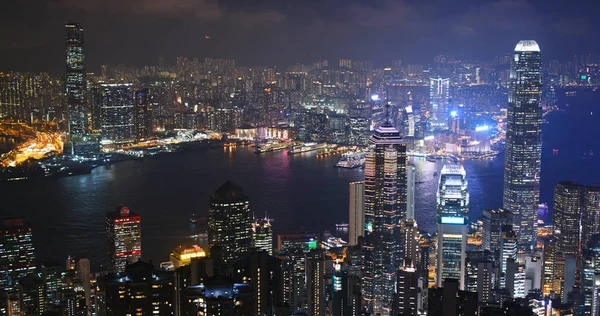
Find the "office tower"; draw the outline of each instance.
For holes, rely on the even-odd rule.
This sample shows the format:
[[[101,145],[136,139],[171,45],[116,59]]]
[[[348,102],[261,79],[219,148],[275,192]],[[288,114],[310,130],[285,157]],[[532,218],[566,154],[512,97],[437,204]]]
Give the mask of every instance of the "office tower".
[[[266,217],[262,219],[256,219],[251,223],[252,231],[252,246],[259,249],[266,251],[269,255],[273,255],[273,233],[271,224],[272,220]]]
[[[86,87],[86,67],[84,49],[84,31],[81,25],[77,23],[67,23],[65,26],[66,34],[65,38],[66,44],[66,75],[65,82],[68,112],[68,131],[71,136],[78,135],[78,136],[87,134],[88,126],[86,102],[85,103]]]
[[[364,293],[365,299],[371,303],[370,309],[377,313],[381,313],[391,307],[396,268],[401,253],[399,241],[399,221],[406,216],[406,147],[398,131],[387,121],[376,129],[375,133],[369,138],[370,145],[366,154],[365,171],[365,247],[370,250],[365,275]]]
[[[465,290],[469,292],[477,292],[479,295],[479,302],[486,304],[493,301],[492,294],[492,290],[494,287],[494,257],[492,253],[486,249],[482,251],[468,251],[466,255]]]
[[[443,282],[443,287],[433,288],[429,288],[428,301],[428,308],[427,315],[438,316],[474,316],[478,315],[478,293],[459,290],[459,281],[454,279],[448,279]]]
[[[430,109],[433,121],[436,127],[446,127],[447,123],[449,104],[449,100],[450,78],[444,78],[438,77],[436,78],[430,78]]]
[[[499,257],[500,263],[500,286],[501,288],[505,286],[505,277],[507,273],[507,264],[509,260],[515,261],[517,258],[518,238],[511,226],[504,226],[502,234],[502,238],[500,248],[500,253]]]
[[[248,251],[252,243],[250,209],[250,205],[249,198],[243,194],[242,188],[231,182],[227,181],[211,195],[208,222],[208,237],[211,245],[218,245],[223,248],[224,260],[227,263],[237,258]]]
[[[57,305],[61,303],[62,295],[62,274],[63,270],[58,263],[41,263],[41,276],[43,281],[45,285],[46,301],[50,304]]]
[[[142,250],[141,225],[140,216],[131,211],[128,207],[122,205],[117,207],[115,211],[108,212],[106,217],[107,221],[108,252],[109,260],[109,272],[117,273],[124,271],[126,266],[137,261],[141,258]]]
[[[297,249],[307,252],[317,248],[319,244],[319,233],[279,233],[277,237],[277,252],[282,251]]]
[[[30,273],[34,273],[36,267],[34,251],[34,246],[32,240],[32,227],[22,218],[10,218],[2,220],[0,228],[0,290],[4,290],[9,291],[15,289],[19,282],[19,278],[23,277]]]
[[[130,142],[135,139],[134,130],[134,97],[132,84],[101,84],[98,91],[99,95],[95,98],[98,103],[94,106],[100,109],[102,143],[117,143]]]
[[[152,264],[142,261],[138,261],[127,266],[125,270],[118,273],[110,273],[104,277],[99,284],[99,293],[104,296],[102,299],[106,304],[106,315],[172,315],[173,311],[173,272],[156,270]]]
[[[414,165],[407,165],[407,192],[406,215],[406,219],[410,220],[411,219],[415,219],[415,197],[416,175],[416,170]]]
[[[415,118],[413,112],[412,106],[406,106],[404,110],[403,116],[404,120],[403,124],[404,128],[403,129],[404,137],[414,137],[415,135]]]
[[[583,193],[583,202],[581,220],[582,225],[581,238],[581,244],[584,249],[592,239],[593,235],[600,233],[600,185],[584,186]]]
[[[370,103],[364,102],[358,103],[350,103],[348,111],[348,144],[358,146],[363,146],[367,144],[367,133],[369,129],[369,126],[371,114],[371,107]]]
[[[518,236],[520,247],[529,248],[534,244],[537,238],[536,226],[539,201],[539,181],[541,169],[541,107],[540,103],[542,66],[540,48],[534,40],[522,40],[516,45],[511,66],[506,138],[503,204],[504,209],[513,213],[514,229]]]
[[[341,262],[337,261],[333,263],[332,292],[332,300],[331,304],[332,308],[332,315],[360,315],[362,304],[361,284],[362,284],[360,277],[350,273],[350,267],[345,260]]]
[[[542,295],[545,297],[553,293],[559,294],[554,289],[555,272],[556,254],[555,255],[556,242],[554,238],[550,237],[551,238],[545,238],[542,243],[543,247],[542,252],[542,259],[543,275],[541,284],[542,290]]]
[[[274,308],[283,305],[283,283],[281,279],[281,261],[276,258],[269,255],[266,251],[258,249],[253,249],[238,261],[234,263],[233,272],[233,280],[237,283],[244,283],[249,284],[253,292],[252,315],[272,315]]]
[[[412,263],[407,263],[409,264],[397,270],[397,274],[396,289],[392,311],[391,315],[397,315],[414,316],[419,315],[419,300],[423,290],[419,282],[420,275],[415,268]]]
[[[306,257],[304,252],[300,249],[292,249],[279,252],[278,254],[278,258],[281,262],[283,289],[283,301],[289,303],[291,311],[296,311],[306,309],[305,296],[306,298],[306,277],[305,273],[306,265]]]
[[[502,228],[513,223],[512,213],[502,209],[493,209],[491,210],[484,210],[482,218],[483,225],[482,230],[482,248],[491,251],[498,259],[498,251],[500,248],[502,236]]]
[[[353,182],[349,184],[349,192],[350,190],[349,199],[349,238],[348,245],[353,246],[358,245],[358,241],[359,237],[363,236],[365,227],[364,224],[365,216],[364,211],[365,185],[364,180],[360,182]]]
[[[19,280],[18,292],[20,297],[23,313],[25,315],[43,315],[46,307],[46,298],[44,292],[44,281],[36,274],[30,273]]]
[[[156,95],[152,94],[151,93],[149,88],[145,88],[137,91],[135,96],[134,117],[134,131],[135,139],[138,140],[146,139],[152,136],[153,129],[152,128],[152,106],[155,101]]]
[[[176,248],[171,252],[170,256],[170,260],[173,264],[173,267],[176,269],[183,266],[189,265],[192,259],[197,258],[201,258],[206,256],[206,252],[200,246],[196,245],[192,245],[188,246],[180,246]]]
[[[451,164],[447,164],[441,169],[437,195],[437,220],[438,236],[436,273],[437,285],[441,287],[445,279],[454,279],[459,281],[460,289],[464,289],[464,280],[467,239],[467,230],[469,203],[468,183],[466,179],[466,172],[462,166]]]
[[[594,234],[584,249],[582,257],[581,280],[581,286],[583,298],[582,311],[582,315],[598,315],[600,308],[599,294],[600,286],[600,234]]]
[[[326,295],[325,291],[326,285],[325,272],[326,274],[326,268],[325,264],[326,260],[324,252],[321,250],[314,250],[306,255],[306,282],[308,305],[308,315],[323,316],[325,315],[326,303],[325,299]]]
[[[91,298],[91,287],[90,276],[91,278],[90,269],[90,260],[86,258],[82,258],[77,261],[77,277],[83,288],[84,295],[85,301],[85,307],[90,313],[92,309]]]
[[[402,239],[404,243],[403,245],[405,254],[404,258],[404,262],[405,266],[410,261],[414,266],[419,268],[420,258],[420,247],[419,243],[420,239],[420,235],[416,221],[417,220],[410,219],[406,220],[402,220],[401,225],[401,230],[404,235]]]
[[[556,250],[564,255],[575,255],[579,253],[580,241],[580,224],[585,224],[580,222],[581,215],[583,186],[568,182],[561,182],[555,187],[554,194],[553,229],[553,235],[556,240]]]
[[[530,291],[542,291],[541,283],[543,276],[543,262],[541,258],[533,255],[528,255],[525,259],[525,294],[530,293]]]
[[[505,287],[508,291],[513,299],[516,298],[525,298],[525,267],[514,259],[509,258],[506,263],[505,283]]]

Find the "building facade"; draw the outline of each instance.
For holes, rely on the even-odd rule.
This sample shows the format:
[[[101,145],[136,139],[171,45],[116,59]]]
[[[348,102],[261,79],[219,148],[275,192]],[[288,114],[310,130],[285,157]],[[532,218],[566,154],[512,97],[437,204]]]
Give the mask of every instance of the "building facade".
[[[438,238],[437,253],[436,276],[436,284],[441,287],[445,279],[454,279],[459,281],[460,289],[464,290],[466,249],[467,243],[467,229],[469,205],[468,183],[466,179],[466,172],[462,166],[450,164],[447,164],[441,169],[437,195],[437,218]]]
[[[134,129],[134,96],[132,84],[101,84],[98,92],[99,94],[96,99],[97,104],[94,106],[100,108],[100,112],[102,143],[117,143],[130,142],[135,140]]]
[[[208,236],[210,245],[220,245],[223,249],[224,261],[228,262],[236,259],[248,251],[252,243],[250,208],[250,202],[248,197],[243,194],[242,188],[227,180],[211,197],[208,219]]]
[[[542,113],[540,104],[542,83],[542,63],[540,49],[537,43],[532,40],[522,40],[515,47],[510,73],[510,81],[507,120],[504,179],[503,208],[514,214],[514,228],[519,238],[519,245],[524,248],[530,248],[536,240],[537,235],[536,231],[537,213],[539,202],[539,186],[541,167],[541,145]]]
[[[364,226],[365,216],[364,211],[365,185],[364,180],[360,182],[353,182],[349,184],[349,238],[348,245],[353,246],[358,245],[358,238],[364,235],[365,225]]]
[[[406,147],[397,129],[387,122],[376,129],[375,134],[370,137],[370,147],[366,154],[365,171],[365,246],[369,251],[365,272],[364,297],[370,303],[370,307],[375,313],[389,311],[391,307],[396,269],[396,265],[401,257],[401,243],[399,233],[399,221],[406,216]]]
[[[128,207],[122,205],[117,207],[115,211],[108,212],[106,218],[106,222],[108,242],[109,272],[116,273],[124,271],[127,265],[135,262],[141,259],[142,249],[141,226],[141,220],[140,216],[131,211]]]
[[[71,136],[75,135],[79,136],[87,134],[88,126],[86,101],[86,64],[84,50],[84,28],[78,23],[67,23],[65,26],[66,34],[65,38],[66,46],[66,73],[65,84],[67,100],[68,114],[68,130]]]

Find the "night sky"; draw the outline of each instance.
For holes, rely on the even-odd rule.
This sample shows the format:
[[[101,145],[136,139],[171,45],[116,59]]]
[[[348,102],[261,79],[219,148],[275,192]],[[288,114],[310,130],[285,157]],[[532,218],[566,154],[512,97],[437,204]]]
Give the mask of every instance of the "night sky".
[[[298,62],[307,63],[313,60],[347,58],[374,61],[377,67],[390,60],[401,59],[406,62],[427,63],[438,53],[460,53],[469,58],[486,58],[510,52],[519,39],[536,39],[540,44],[545,60],[570,58],[573,54],[600,52],[600,43],[598,39],[600,2],[593,0],[560,1],[554,0],[263,0],[3,0],[0,11],[0,71],[47,71],[62,73],[64,66],[64,23],[68,21],[81,22],[85,29],[88,71],[98,71],[101,64],[156,65],[160,56],[171,62],[176,56],[235,58],[240,64],[251,65],[255,64],[284,66]]]

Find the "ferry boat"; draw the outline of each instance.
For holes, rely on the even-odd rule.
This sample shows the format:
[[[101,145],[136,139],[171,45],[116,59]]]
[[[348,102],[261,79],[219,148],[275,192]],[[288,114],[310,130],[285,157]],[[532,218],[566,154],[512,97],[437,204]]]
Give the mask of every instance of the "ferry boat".
[[[302,145],[291,146],[289,152],[288,150],[288,154],[294,154],[312,151],[325,148],[327,147],[327,143],[306,143]]]
[[[335,166],[336,167],[343,168],[347,168],[351,169],[360,167],[364,166],[365,162],[365,153],[361,151],[357,151],[355,152],[351,152],[343,154],[342,155],[339,160]]]

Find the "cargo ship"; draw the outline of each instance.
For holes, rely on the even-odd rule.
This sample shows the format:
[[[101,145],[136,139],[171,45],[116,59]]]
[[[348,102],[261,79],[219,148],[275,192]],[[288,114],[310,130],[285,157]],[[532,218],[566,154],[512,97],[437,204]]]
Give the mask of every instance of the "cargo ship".
[[[343,154],[342,155],[339,160],[335,166],[335,167],[344,168],[350,168],[348,169],[358,168],[364,166],[365,162],[365,153],[361,151],[354,151],[356,152],[351,152]]]
[[[306,143],[302,145],[291,146],[288,152],[288,154],[294,154],[306,152],[327,148],[327,144],[325,143]]]

